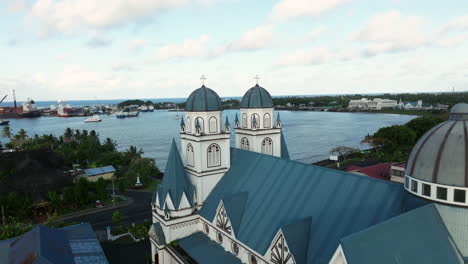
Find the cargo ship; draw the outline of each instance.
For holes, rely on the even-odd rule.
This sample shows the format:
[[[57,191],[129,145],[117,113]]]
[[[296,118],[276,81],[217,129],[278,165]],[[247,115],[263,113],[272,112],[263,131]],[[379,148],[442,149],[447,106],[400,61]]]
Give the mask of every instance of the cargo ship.
[[[65,105],[60,104],[57,109],[57,116],[60,117],[81,117],[86,116],[86,115],[82,108],[75,108],[68,104],[64,106]]]
[[[0,107],[0,118],[32,118],[39,117],[41,116],[41,112],[37,110],[36,104],[35,104],[34,100],[30,99],[27,100],[29,101],[24,102],[21,107],[18,107],[17,104],[15,95],[15,91],[13,90],[14,107]],[[8,95],[5,95],[1,101],[0,102],[1,103],[3,102]]]

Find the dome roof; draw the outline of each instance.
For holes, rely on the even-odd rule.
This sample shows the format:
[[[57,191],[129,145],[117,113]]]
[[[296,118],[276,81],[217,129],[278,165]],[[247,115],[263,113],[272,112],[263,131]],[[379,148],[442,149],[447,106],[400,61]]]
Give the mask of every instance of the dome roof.
[[[244,95],[242,99],[240,104],[240,108],[273,108],[273,103],[272,98],[268,91],[262,87],[260,87],[257,83],[257,85],[249,89]]]
[[[406,169],[406,174],[412,177],[423,181],[445,185],[464,187],[468,187],[468,125],[464,120],[468,120],[467,115],[460,115],[460,113],[468,113],[468,104],[458,104],[452,108],[449,120],[436,126],[423,135],[414,148],[409,158]]]
[[[212,111],[220,111],[223,109],[221,100],[217,93],[211,89],[206,87],[203,85],[202,87],[197,89],[191,93],[186,102],[185,111],[193,112]]]

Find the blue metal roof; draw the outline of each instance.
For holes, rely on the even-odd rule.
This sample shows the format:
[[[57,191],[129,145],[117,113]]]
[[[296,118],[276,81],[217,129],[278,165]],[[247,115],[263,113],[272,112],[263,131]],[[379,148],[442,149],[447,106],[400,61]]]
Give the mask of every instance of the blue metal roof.
[[[237,193],[229,196],[223,199],[223,203],[226,210],[226,212],[231,222],[232,227],[235,235],[240,226],[245,206],[246,202],[247,202],[248,194],[247,192],[240,192],[242,193]]]
[[[312,221],[311,217],[307,217],[295,222],[290,223],[286,225],[281,228],[287,244],[290,250],[294,257],[296,264],[303,264],[307,263],[307,254],[311,227]]]
[[[282,134],[284,133],[282,130],[281,135],[281,158],[289,160],[290,158],[290,157],[287,145],[285,139],[284,135]]]
[[[106,257],[98,241],[94,232],[89,223],[74,225],[58,229],[55,229],[37,225],[30,231],[18,237],[7,240],[0,241],[0,263],[20,263],[29,257],[35,259],[35,263],[60,264],[64,263],[77,264],[108,264]]]
[[[230,253],[226,252],[220,245],[210,240],[207,236],[200,232],[199,232],[178,241],[178,245],[185,251],[198,263],[209,264],[241,264],[240,260]]]
[[[430,204],[396,217],[358,233],[342,239],[342,246],[348,264],[393,264],[397,263],[402,264],[427,263],[465,263],[459,254],[437,210],[433,204]]]
[[[223,109],[221,100],[217,93],[211,89],[206,87],[203,85],[202,87],[197,89],[191,93],[186,102],[185,111],[195,112],[208,111],[220,111]]]
[[[89,176],[94,176],[107,173],[112,173],[116,171],[114,167],[112,166],[103,166],[105,167],[94,168],[86,169],[84,170],[86,175]]]
[[[29,260],[35,260],[34,263],[69,263],[73,264],[75,263],[73,255],[67,238],[65,232],[43,226],[36,226],[30,231],[19,237],[10,243],[9,262],[7,263],[25,263]]]
[[[271,108],[273,107],[273,103],[272,98],[268,91],[262,87],[260,87],[257,83],[257,85],[249,89],[244,95],[242,99],[240,104],[240,108]]]
[[[264,255],[272,240],[281,227],[308,217],[312,217],[312,223],[307,251],[307,263],[328,263],[342,238],[362,230],[400,214],[424,203],[408,194],[400,184],[378,180],[349,173],[315,166],[249,151],[231,148],[231,168],[220,181],[209,195],[200,211],[201,216],[211,221],[213,220],[220,200],[237,193],[246,192],[248,196],[238,230],[236,232],[236,238],[259,253]],[[227,214],[233,213],[226,209]]]
[[[173,139],[165,171],[162,182],[158,187],[155,195],[159,195],[160,207],[162,208],[168,192],[176,209],[179,207],[183,192],[185,193],[190,204],[193,205],[193,200],[194,188],[191,182],[186,173],[184,165],[182,161],[174,139]]]

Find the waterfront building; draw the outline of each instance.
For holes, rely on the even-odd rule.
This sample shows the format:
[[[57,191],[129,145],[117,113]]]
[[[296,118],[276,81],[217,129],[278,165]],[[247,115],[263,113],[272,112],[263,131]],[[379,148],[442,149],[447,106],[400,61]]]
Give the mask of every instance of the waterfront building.
[[[93,230],[89,223],[74,225],[56,229],[38,225],[28,232],[20,236],[10,239],[0,241],[0,263],[37,263],[60,264],[108,264],[107,259]]]
[[[459,189],[465,191],[466,181],[461,182],[468,169],[465,144],[453,144],[468,118],[468,106],[455,107],[452,119],[428,132],[415,147],[406,172],[406,185],[312,165],[290,160],[283,134],[280,116],[273,113],[271,95],[263,88],[257,85],[247,91],[242,99],[240,111],[234,121],[236,147],[230,148],[231,123],[225,119],[219,97],[214,91],[204,86],[194,91],[187,100],[185,114],[180,126],[180,152],[174,139],[171,147],[164,177],[155,194],[152,203],[153,224],[149,232],[154,263],[247,263],[251,264],[282,263],[290,264],[317,263],[349,264],[364,263],[463,263],[463,258],[468,256],[468,232],[451,232],[461,229],[468,217],[466,209],[448,206],[443,204],[468,206],[468,200],[462,201]],[[445,199],[441,200],[438,189],[442,184],[445,189]],[[438,180],[429,183],[437,167]],[[426,192],[423,184],[430,185],[430,196]],[[447,158],[456,152],[458,157],[452,160]],[[450,138],[442,143],[444,133]],[[424,145],[434,135],[434,141]],[[441,148],[434,148],[436,140]],[[427,201],[432,200],[440,204],[435,205]]]
[[[96,182],[99,178],[103,178],[105,180],[112,180],[116,171],[114,167],[112,166],[105,166],[103,167],[85,169],[83,174],[79,177],[83,177],[92,182]]]
[[[400,98],[399,104],[398,102],[398,106],[400,109],[409,110],[419,110],[423,109],[423,104],[422,100],[418,100],[417,102],[403,102]],[[428,106],[424,107],[428,109],[432,109],[432,107]]]
[[[349,104],[348,109],[367,110],[376,110],[389,109],[394,108],[398,106],[398,102],[395,100],[377,98],[370,100],[366,98],[361,98],[363,99],[355,100],[350,100]]]

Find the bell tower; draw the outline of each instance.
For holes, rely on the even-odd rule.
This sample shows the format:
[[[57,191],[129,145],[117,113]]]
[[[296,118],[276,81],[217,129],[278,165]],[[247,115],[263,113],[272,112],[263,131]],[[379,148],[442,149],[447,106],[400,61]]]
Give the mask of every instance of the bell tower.
[[[281,135],[281,122],[278,115],[276,122],[273,121],[273,103],[272,98],[266,89],[258,85],[258,76],[256,76],[257,84],[248,90],[243,97],[240,104],[240,122],[236,115],[235,125],[236,147],[242,149],[280,157],[282,152]]]
[[[230,126],[228,120],[222,120],[222,114],[223,112],[221,100],[217,94],[212,89],[208,88],[204,85],[192,92],[187,100],[185,110],[185,115],[182,120],[180,130],[182,159],[187,173],[196,189],[197,208],[201,207],[203,203],[213,188],[227,171],[230,166]],[[202,76],[203,81],[205,76]]]

